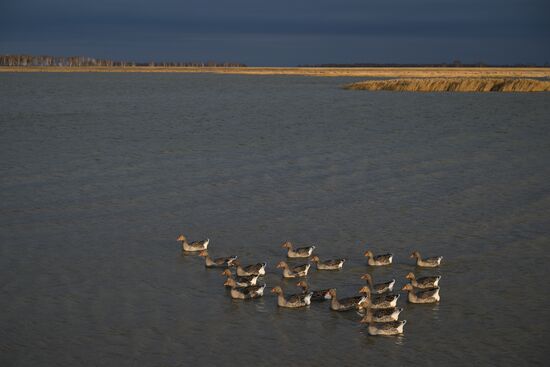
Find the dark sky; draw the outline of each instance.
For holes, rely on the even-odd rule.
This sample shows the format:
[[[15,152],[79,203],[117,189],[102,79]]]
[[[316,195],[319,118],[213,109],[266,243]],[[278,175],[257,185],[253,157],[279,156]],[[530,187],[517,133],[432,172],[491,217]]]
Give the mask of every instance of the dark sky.
[[[157,60],[198,61],[210,60],[243,62],[250,65],[293,65],[311,63],[354,63],[358,62],[417,63],[448,62],[459,59],[465,62],[506,63],[550,63],[550,0],[270,0],[86,0],[0,0],[0,54],[17,53],[63,55],[81,55],[105,58],[141,61]]]

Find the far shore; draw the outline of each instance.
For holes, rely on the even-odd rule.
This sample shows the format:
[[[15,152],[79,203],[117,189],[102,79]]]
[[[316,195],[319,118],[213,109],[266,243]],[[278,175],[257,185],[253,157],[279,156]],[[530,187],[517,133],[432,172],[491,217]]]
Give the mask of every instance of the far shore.
[[[550,68],[480,67],[366,67],[350,68],[328,67],[160,67],[144,66],[114,67],[63,67],[51,66],[43,67],[37,66],[17,67],[1,66],[0,72],[30,73],[35,72],[45,73],[49,72],[66,73],[76,72],[82,73],[207,73],[253,75],[286,75],[309,76],[342,77],[422,78],[550,78]]]

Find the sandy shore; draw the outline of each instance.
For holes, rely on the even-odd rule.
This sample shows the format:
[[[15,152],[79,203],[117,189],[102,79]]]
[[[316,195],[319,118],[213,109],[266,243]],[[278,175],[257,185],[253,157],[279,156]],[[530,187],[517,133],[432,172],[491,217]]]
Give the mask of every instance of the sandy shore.
[[[507,79],[497,78],[420,78],[416,79],[403,79],[373,80],[355,83],[345,86],[345,89],[378,91],[380,90],[391,91],[426,92],[546,92],[550,91],[550,81],[543,81],[531,79],[519,78],[511,78]]]
[[[167,73],[208,73],[231,74],[260,75],[292,75],[338,77],[380,77],[403,78],[435,78],[439,77],[446,78],[450,77],[477,78],[550,78],[550,68],[457,68],[431,67],[397,68],[376,67],[366,68],[318,68],[266,67],[137,67],[0,67],[0,72],[121,72],[140,73],[144,72]]]

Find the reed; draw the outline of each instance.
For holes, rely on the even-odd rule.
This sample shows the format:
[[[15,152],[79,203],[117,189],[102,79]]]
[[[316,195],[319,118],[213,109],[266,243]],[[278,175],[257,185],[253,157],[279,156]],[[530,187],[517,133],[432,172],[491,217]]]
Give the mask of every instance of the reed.
[[[550,91],[550,81],[544,81],[531,79],[513,78],[429,78],[423,79],[419,78],[417,79],[401,79],[375,80],[353,83],[345,86],[344,89],[357,90],[382,91],[432,92],[546,92]]]

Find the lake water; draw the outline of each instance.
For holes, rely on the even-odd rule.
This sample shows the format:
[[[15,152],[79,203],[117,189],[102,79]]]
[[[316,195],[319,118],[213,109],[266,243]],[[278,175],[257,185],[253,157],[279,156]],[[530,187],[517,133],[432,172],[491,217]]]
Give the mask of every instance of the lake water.
[[[297,77],[163,74],[0,74],[0,366],[133,366],[248,365],[265,366],[289,363],[296,365],[394,366],[411,365],[542,365],[550,333],[549,293],[544,282],[550,275],[550,94],[436,94],[346,91],[339,86],[358,79]],[[402,319],[408,320],[403,337],[369,337],[357,314],[331,312],[327,302],[299,310],[278,309],[272,293],[257,301],[232,301],[223,286],[221,270],[204,269],[202,258],[182,255],[176,237],[182,232],[192,239],[210,238],[211,256],[239,255],[243,263],[268,262],[267,286],[282,284],[287,294],[296,292],[295,281],[282,281],[276,263],[284,258],[282,241],[316,245],[320,258],[348,257],[343,272],[332,273],[312,271],[308,279],[313,288],[337,287],[339,297],[355,295],[364,282],[359,277],[368,270],[379,281],[395,278],[400,289],[409,270],[423,275],[442,274],[440,305],[409,305],[401,294]],[[415,248],[427,255],[444,255],[441,269],[417,271],[408,255]],[[368,268],[363,253],[368,247],[376,253],[393,252],[395,265],[381,269]]]

